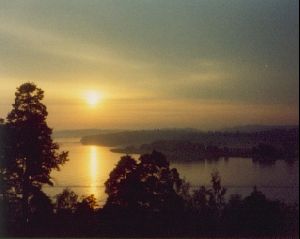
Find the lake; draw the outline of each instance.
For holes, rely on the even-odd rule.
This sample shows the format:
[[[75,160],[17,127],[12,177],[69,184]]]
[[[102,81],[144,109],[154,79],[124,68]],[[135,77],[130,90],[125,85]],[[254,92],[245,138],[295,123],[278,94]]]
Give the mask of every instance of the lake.
[[[227,189],[227,195],[239,193],[244,196],[249,195],[255,186],[269,198],[282,200],[291,203],[299,202],[299,160],[291,164],[280,160],[270,165],[263,165],[258,163],[254,163],[252,159],[240,158],[230,158],[226,160],[222,159],[214,161],[171,163],[171,167],[175,167],[183,178],[191,183],[192,189],[200,185],[210,185],[211,173],[217,170],[221,177],[222,183]],[[44,186],[43,189],[49,196],[53,197],[67,187],[71,189],[79,195],[87,195],[94,194],[98,201],[99,207],[105,203],[107,196],[105,193],[104,183],[108,178],[110,173],[117,163],[122,155],[118,153],[112,153],[109,147],[81,145],[78,138],[58,138],[54,140],[60,144],[60,149],[69,151],[69,160],[66,164],[62,166],[60,171],[53,170],[51,174],[54,182],[54,187]],[[136,158],[139,155],[131,155]]]

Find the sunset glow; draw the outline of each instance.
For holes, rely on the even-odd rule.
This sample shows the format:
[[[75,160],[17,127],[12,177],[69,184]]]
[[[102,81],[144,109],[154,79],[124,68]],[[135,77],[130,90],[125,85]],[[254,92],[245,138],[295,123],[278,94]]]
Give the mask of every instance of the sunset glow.
[[[298,1],[257,1],[202,1],[198,0],[184,1],[171,0],[157,1],[118,1],[71,1],[28,1],[15,1],[0,0],[2,3],[0,11],[0,80],[1,84],[0,91],[1,99],[0,118],[4,118],[11,108],[16,87],[22,83],[29,81],[34,82],[45,91],[45,103],[49,111],[48,123],[56,130],[74,128],[139,128],[192,127],[208,130],[212,130],[230,126],[254,124],[290,125],[299,124],[299,106]]]

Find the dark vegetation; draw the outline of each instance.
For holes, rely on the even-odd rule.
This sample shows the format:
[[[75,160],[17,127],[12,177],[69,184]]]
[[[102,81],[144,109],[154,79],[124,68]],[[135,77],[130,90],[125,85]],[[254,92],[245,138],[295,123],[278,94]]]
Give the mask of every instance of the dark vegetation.
[[[52,131],[47,125],[46,120],[47,114],[46,106],[39,102],[44,98],[43,91],[33,84],[27,83],[20,86],[15,94],[15,100],[12,111],[8,114],[5,125],[3,121],[2,132],[1,152],[0,156],[1,190],[4,200],[13,201],[17,201],[20,197],[21,203],[22,215],[24,224],[28,221],[32,202],[39,201],[37,198],[42,197],[41,188],[43,184],[47,184],[52,185],[50,175],[51,169],[59,169],[59,166],[67,161],[68,152],[59,153],[57,144],[53,143],[51,136]]]
[[[276,129],[283,130],[294,129],[299,127],[296,125],[243,125],[241,126],[237,126],[228,128],[224,128],[219,131],[226,132],[234,132],[251,133],[267,131],[270,131]]]
[[[142,154],[151,152],[155,150],[159,151],[165,154],[168,160],[177,161],[186,161],[209,160],[217,160],[221,158],[238,157],[251,158],[255,161],[262,162],[270,161],[274,161],[278,159],[293,161],[298,157],[298,146],[295,141],[295,143],[287,143],[283,145],[276,147],[270,144],[260,143],[256,146],[249,148],[231,148],[226,146],[220,147],[213,145],[205,145],[201,143],[194,143],[189,141],[177,140],[165,140],[161,141],[156,141],[150,144],[144,144],[140,146],[129,146],[122,148],[115,148],[110,150],[113,152],[129,154]]]
[[[168,160],[187,161],[196,160],[215,159],[233,157],[239,157],[252,158],[257,161],[273,161],[279,159],[292,161],[299,157],[299,127],[279,127],[270,129],[266,131],[250,132],[202,132],[197,130],[187,129],[152,130],[136,131],[131,131],[103,134],[83,137],[81,141],[84,144],[96,144],[108,146],[126,145],[111,150],[114,152],[129,154],[140,154],[149,153],[155,150],[162,152],[166,155]]]
[[[157,141],[163,141],[178,140],[189,141],[193,143],[201,143],[205,145],[214,145],[220,147],[226,147],[239,148],[241,147],[250,148],[259,144],[259,143],[272,144],[275,146],[283,145],[285,142],[293,144],[299,141],[299,126],[289,127],[277,127],[279,128],[274,128],[252,132],[239,131],[209,132],[205,132],[194,129],[166,129],[146,130],[128,131],[109,133],[104,133],[96,135],[86,136],[82,137],[81,142],[84,144],[91,144],[115,147],[116,146],[122,146],[148,144]]]
[[[0,202],[1,236],[79,236],[83,237],[92,236],[186,236],[294,236],[298,234],[298,206],[287,205],[281,202],[268,200],[263,194],[255,188],[249,196],[242,198],[238,195],[232,195],[228,201],[225,200],[226,189],[222,187],[219,173],[213,173],[210,187],[202,186],[192,192],[188,183],[183,180],[175,168],[171,168],[165,156],[157,151],[141,155],[138,161],[127,155],[122,157],[104,185],[109,198],[103,208],[98,208],[96,198],[92,195],[81,198],[70,190],[66,189],[52,200],[40,190],[43,184],[51,184],[50,171],[57,168],[67,160],[67,152],[58,153],[58,144],[53,143],[51,137],[51,130],[47,125],[45,120],[47,115],[46,107],[41,102],[44,93],[32,83],[25,83],[18,88],[13,109],[5,121],[1,120],[0,155]]]
[[[109,179],[105,183],[108,199],[103,208],[97,208],[97,201],[93,195],[80,198],[67,188],[52,201],[43,192],[38,191],[37,196],[31,201],[28,221],[24,224],[20,198],[14,201],[1,199],[1,205],[2,219],[5,219],[1,234],[7,236],[125,236],[133,237],[166,236],[256,236],[294,236],[298,234],[298,207],[285,204],[279,201],[268,200],[263,194],[255,188],[249,196],[243,198],[239,195],[232,195],[228,201],[225,200],[226,189],[222,187],[220,178],[217,173],[213,173],[210,187],[202,186],[192,192],[188,183],[181,179],[176,169],[171,169],[163,154],[154,151],[150,154],[142,155],[137,161],[129,156],[123,156],[110,175]]]

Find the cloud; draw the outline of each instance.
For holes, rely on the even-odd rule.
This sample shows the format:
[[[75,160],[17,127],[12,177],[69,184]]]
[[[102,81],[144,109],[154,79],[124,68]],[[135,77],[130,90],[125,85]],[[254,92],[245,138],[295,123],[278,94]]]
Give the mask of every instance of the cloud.
[[[108,49],[107,47],[87,42],[83,43],[79,42],[72,38],[62,36],[54,32],[50,32],[43,29],[39,29],[20,24],[14,25],[10,25],[3,23],[0,26],[0,32],[3,38],[7,38],[16,43],[14,45],[26,47],[29,51],[33,50],[45,55],[44,58],[50,57],[61,58],[70,61],[77,61],[82,64],[109,65],[112,67],[119,67],[133,69],[138,69],[148,66],[141,61],[135,61],[126,57],[119,53],[115,53],[113,49]]]

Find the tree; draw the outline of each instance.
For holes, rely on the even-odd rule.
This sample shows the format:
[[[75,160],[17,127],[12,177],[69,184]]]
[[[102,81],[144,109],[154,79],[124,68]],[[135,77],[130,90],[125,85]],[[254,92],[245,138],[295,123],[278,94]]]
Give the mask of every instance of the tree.
[[[77,204],[77,206],[76,213],[81,216],[89,216],[94,212],[96,207],[98,206],[97,201],[94,195],[92,194],[88,196],[82,198],[82,201]]]
[[[3,193],[12,192],[16,195],[20,195],[22,199],[23,217],[25,222],[29,222],[29,211],[30,201],[38,189],[40,191],[43,184],[47,184],[52,185],[50,174],[52,169],[59,170],[59,166],[68,161],[68,152],[58,152],[59,147],[58,144],[54,143],[51,137],[52,131],[47,125],[46,120],[48,113],[45,105],[41,102],[44,96],[44,92],[33,83],[25,83],[16,89],[15,100],[12,111],[8,114],[5,125],[9,137],[5,141],[4,163],[1,164],[1,178],[7,187]]]
[[[77,207],[78,201],[78,195],[74,192],[67,188],[63,190],[63,192],[57,195],[56,196],[56,209],[57,213],[67,213],[69,214],[74,213]]]
[[[211,175],[211,179],[212,187],[207,189],[205,186],[201,186],[199,189],[194,191],[192,198],[193,203],[194,207],[201,211],[202,210],[208,209],[212,209],[218,211],[219,211],[224,208],[225,202],[225,198],[226,190],[221,184],[221,179],[218,172],[213,172]]]
[[[169,212],[180,211],[183,207],[183,200],[178,193],[183,183],[176,169],[170,169],[169,164],[164,155],[158,152],[154,151],[150,154],[145,154],[140,157],[138,161],[134,160],[131,156],[123,156],[115,168],[110,174],[109,179],[105,182],[106,190],[108,197],[105,207],[111,207],[111,206],[133,210],[156,212]]]

